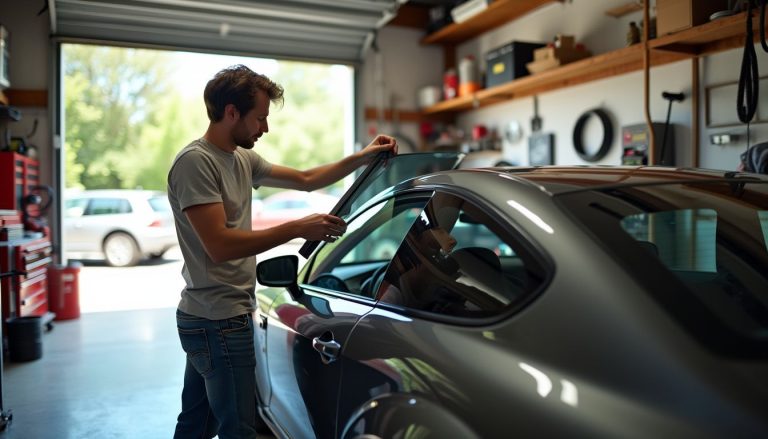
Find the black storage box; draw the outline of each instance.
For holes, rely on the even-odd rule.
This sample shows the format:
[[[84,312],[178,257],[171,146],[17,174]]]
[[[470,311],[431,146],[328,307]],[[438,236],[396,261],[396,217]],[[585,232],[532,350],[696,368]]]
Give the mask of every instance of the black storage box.
[[[533,60],[533,51],[547,45],[544,43],[538,43],[514,41],[503,46],[487,52],[485,56],[486,64],[486,88],[502,84],[530,74],[525,65]]]

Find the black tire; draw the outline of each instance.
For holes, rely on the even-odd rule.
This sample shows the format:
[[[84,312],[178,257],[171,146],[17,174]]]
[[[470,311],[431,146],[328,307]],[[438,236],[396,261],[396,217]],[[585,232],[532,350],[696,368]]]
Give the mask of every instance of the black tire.
[[[134,238],[129,234],[122,232],[115,232],[106,237],[103,244],[103,249],[105,260],[108,265],[115,267],[124,267],[135,266],[141,258],[140,250]]]

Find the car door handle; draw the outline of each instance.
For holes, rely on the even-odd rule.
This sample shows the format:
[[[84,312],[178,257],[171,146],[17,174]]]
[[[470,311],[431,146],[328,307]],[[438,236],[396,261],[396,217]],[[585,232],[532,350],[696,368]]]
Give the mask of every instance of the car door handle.
[[[328,341],[323,340],[319,337],[314,337],[312,344],[313,348],[320,353],[320,357],[324,364],[329,364],[335,361],[339,354],[341,347],[339,343],[333,339]]]

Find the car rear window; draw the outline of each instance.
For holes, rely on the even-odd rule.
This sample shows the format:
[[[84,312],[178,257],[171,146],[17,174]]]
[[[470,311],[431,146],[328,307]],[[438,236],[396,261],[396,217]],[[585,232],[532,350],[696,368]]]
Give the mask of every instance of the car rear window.
[[[148,200],[151,207],[155,212],[171,212],[171,207],[168,198],[165,196],[156,196],[158,197],[153,197]]]
[[[579,219],[584,226],[626,266],[628,271],[694,332],[730,352],[743,353],[750,348],[765,353],[765,344],[768,340],[768,214],[768,186],[765,182],[737,183],[725,181],[619,187],[597,191],[581,191],[556,196],[557,201]]]

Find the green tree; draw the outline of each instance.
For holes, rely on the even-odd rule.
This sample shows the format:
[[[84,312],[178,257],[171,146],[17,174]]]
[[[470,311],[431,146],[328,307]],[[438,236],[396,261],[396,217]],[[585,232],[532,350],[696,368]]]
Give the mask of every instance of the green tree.
[[[285,91],[283,108],[271,108],[269,120],[270,131],[256,145],[257,151],[269,161],[298,169],[306,169],[340,159],[343,155],[345,106],[342,96],[335,94],[331,66],[296,62],[281,62],[277,73],[273,79],[284,87]],[[260,188],[261,196],[265,196],[276,191]],[[337,183],[333,187],[340,188],[342,183]]]
[[[170,53],[161,51],[80,45],[64,45],[65,151],[66,187],[91,188],[137,188],[164,190],[169,167],[178,150],[192,140],[204,133],[208,123],[203,101],[200,96],[189,102],[172,81]],[[278,73],[271,78],[285,87],[285,102],[282,108],[272,107],[269,120],[270,132],[257,143],[256,151],[272,162],[300,169],[305,169],[339,159],[343,154],[345,107],[344,97],[338,94],[332,66],[297,62],[280,62]],[[274,190],[260,190],[260,196],[270,195]]]
[[[117,188],[132,187],[137,181],[131,181],[131,176],[136,170],[126,158],[141,152],[140,140],[144,129],[149,126],[158,126],[157,113],[152,107],[168,95],[169,89],[164,59],[168,55],[160,51],[84,45],[64,45],[64,77],[66,173],[66,186],[85,188]],[[149,157],[143,157],[143,167],[152,162]]]

